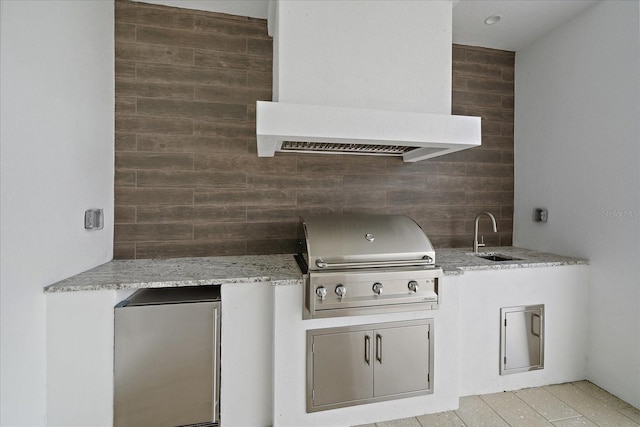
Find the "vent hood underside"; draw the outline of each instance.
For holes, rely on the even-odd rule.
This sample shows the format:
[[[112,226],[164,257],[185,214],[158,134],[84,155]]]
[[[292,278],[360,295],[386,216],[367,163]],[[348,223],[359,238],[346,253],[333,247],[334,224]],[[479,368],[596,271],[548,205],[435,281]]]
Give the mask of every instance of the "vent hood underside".
[[[427,159],[474,147],[481,145],[481,119],[476,117],[354,108],[257,101],[256,129],[258,150],[258,157],[272,157],[277,152],[317,153],[330,154],[357,154],[402,156],[405,162],[413,162]]]

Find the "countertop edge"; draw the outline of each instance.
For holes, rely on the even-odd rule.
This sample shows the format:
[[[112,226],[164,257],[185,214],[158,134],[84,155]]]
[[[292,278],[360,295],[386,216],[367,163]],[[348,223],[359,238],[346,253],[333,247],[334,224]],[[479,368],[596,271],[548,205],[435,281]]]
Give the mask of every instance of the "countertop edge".
[[[273,286],[301,286],[304,282],[304,276],[300,273],[291,253],[259,256],[242,256],[140,260],[113,260],[84,272],[47,286],[43,288],[44,293],[55,293],[89,291],[195,286],[239,284],[266,282]],[[442,249],[439,264],[443,271],[444,276],[457,276],[474,271],[553,267],[575,265],[590,265],[588,260],[550,254],[512,247],[497,247],[500,252],[515,254],[524,259],[498,263],[475,258],[467,258],[469,252],[463,249]],[[169,274],[158,274],[158,268],[166,269]],[[135,277],[128,281],[129,276]]]
[[[49,285],[44,288],[44,293],[56,293],[86,291],[111,290],[134,289],[153,288],[176,287],[240,284],[267,282],[274,286],[289,285],[302,285],[303,279],[272,279],[268,277],[246,277],[244,278],[212,279],[192,280],[162,281],[140,282],[127,282],[101,283],[81,285],[67,285],[55,284]]]
[[[470,271],[497,270],[530,268],[542,268],[562,266],[583,265],[588,265],[590,264],[588,260],[578,260],[574,261],[559,261],[537,262],[503,264],[499,264],[487,266],[469,266],[457,267],[461,272]]]

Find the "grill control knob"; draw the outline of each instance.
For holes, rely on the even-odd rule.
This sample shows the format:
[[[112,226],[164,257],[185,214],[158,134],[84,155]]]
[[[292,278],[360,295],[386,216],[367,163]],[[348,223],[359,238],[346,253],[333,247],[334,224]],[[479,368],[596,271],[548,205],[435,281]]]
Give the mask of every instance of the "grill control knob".
[[[419,289],[418,281],[412,280],[408,283],[408,288],[415,293],[417,293]]]
[[[327,290],[325,287],[321,286],[316,289],[316,293],[318,297],[320,297],[321,300],[324,300],[327,294]]]
[[[375,283],[374,283],[372,288],[373,292],[379,295],[381,295],[383,290],[383,286],[381,283],[377,282]]]
[[[347,289],[344,285],[340,284],[338,285],[337,285],[335,289],[335,293],[342,299],[346,295],[347,291]]]

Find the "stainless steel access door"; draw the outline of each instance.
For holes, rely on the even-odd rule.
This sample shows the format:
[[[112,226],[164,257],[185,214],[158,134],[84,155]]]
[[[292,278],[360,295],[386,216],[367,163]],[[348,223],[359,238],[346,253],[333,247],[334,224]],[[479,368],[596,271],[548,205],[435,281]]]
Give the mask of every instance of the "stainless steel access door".
[[[544,305],[535,305],[533,306],[525,306],[501,308],[501,337],[500,370],[501,375],[530,371],[544,368]]]
[[[375,330],[374,396],[384,396],[430,389],[430,355],[429,324],[381,329]]]
[[[431,335],[433,328],[433,319],[418,320],[307,330],[307,412],[312,412],[381,401],[428,394],[433,392],[433,341]]]
[[[373,364],[371,358],[372,330],[319,335],[313,338],[313,346],[314,360],[313,367],[314,397],[313,401],[315,406],[321,406],[362,400],[373,397]]]
[[[133,306],[115,308],[115,356],[114,426],[173,426],[200,423],[211,423],[217,421],[218,366],[219,354],[219,302],[198,302],[192,303]]]

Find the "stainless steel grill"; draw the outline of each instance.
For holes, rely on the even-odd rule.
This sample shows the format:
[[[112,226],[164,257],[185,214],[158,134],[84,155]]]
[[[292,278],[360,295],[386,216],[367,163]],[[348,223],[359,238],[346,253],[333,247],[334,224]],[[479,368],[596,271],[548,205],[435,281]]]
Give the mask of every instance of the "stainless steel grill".
[[[303,251],[297,258],[303,272],[307,273],[304,294],[303,318],[318,318],[432,309],[439,308],[438,285],[443,271],[435,265],[435,252],[430,241],[423,231],[411,218],[401,215],[359,215],[328,215],[308,217],[301,222],[304,240]]]

